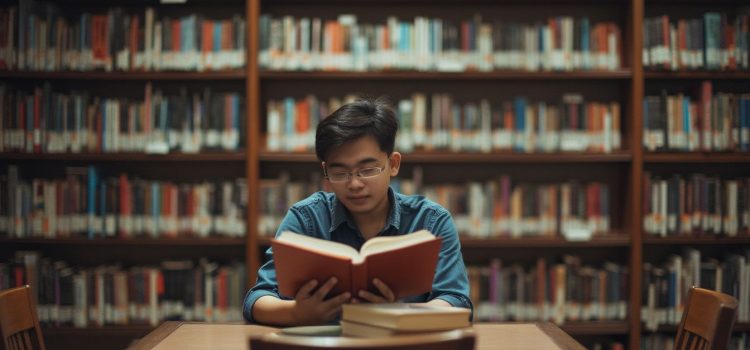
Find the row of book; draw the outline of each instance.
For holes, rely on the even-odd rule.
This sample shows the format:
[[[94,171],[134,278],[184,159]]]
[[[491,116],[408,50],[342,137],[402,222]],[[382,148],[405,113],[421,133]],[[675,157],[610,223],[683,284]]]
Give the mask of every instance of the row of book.
[[[643,64],[645,68],[664,70],[745,70],[750,69],[750,62],[748,58],[750,51],[750,16],[743,14],[735,16],[733,20],[726,13],[710,12],[705,12],[701,18],[680,18],[675,21],[667,15],[648,18],[644,19],[643,32]]]
[[[727,93],[712,94],[713,87],[710,81],[704,81],[696,99],[687,94],[669,95],[666,90],[659,95],[645,96],[643,103],[643,144],[645,149],[649,151],[673,150],[682,151],[750,151],[750,93],[735,94]]]
[[[98,95],[87,91],[59,92],[53,90],[51,84],[46,83],[29,91],[0,83],[0,152],[49,153],[95,153],[140,152],[161,154],[171,152],[194,153],[205,150],[238,151],[244,142],[244,96],[235,92],[216,92],[207,87],[201,91],[190,91],[185,87],[180,88],[179,94],[169,95],[147,82],[143,99],[115,98]]]
[[[622,41],[620,29],[615,22],[592,22],[586,17],[557,16],[529,23],[496,20],[484,21],[479,13],[466,20],[454,21],[417,15],[409,21],[390,16],[382,23],[359,23],[355,14],[341,14],[334,20],[325,20],[315,17],[276,16],[265,14],[260,17],[259,67],[272,70],[317,70],[372,71],[392,69],[457,72],[470,70],[489,71],[500,69],[526,70],[531,71],[615,70],[621,67]]]
[[[83,12],[71,21],[63,14],[63,10],[51,2],[24,0],[16,7],[0,9],[0,69],[44,71],[136,71],[140,70],[151,71],[169,70],[194,71],[236,69],[245,67],[246,61],[246,20],[239,14],[223,19],[209,19],[200,14],[192,14],[176,18],[166,16],[158,17],[154,8],[148,7],[141,13],[130,13],[125,9],[118,7],[99,13]]]
[[[422,170],[418,167],[415,171],[414,179],[394,179],[393,188],[404,194],[421,194],[438,203],[450,211],[458,231],[462,236],[479,238],[502,237],[554,236],[580,230],[595,234],[605,234],[610,232],[610,190],[606,184],[597,182],[583,183],[574,182],[531,184],[503,175],[494,181],[426,185],[422,184]],[[274,235],[288,208],[320,188],[320,180],[314,179],[308,182],[290,179],[289,175],[284,174],[275,179],[261,179],[260,184],[260,215],[258,226],[260,235]]]
[[[687,248],[680,254],[669,255],[664,263],[660,264],[644,263],[642,278],[642,304],[641,318],[648,330],[656,330],[660,324],[667,324],[674,325],[679,324],[686,306],[689,289],[694,286],[713,290],[731,295],[738,299],[737,322],[750,322],[750,249],[740,253],[729,251],[720,259],[712,257],[702,257],[700,251],[692,248]]]
[[[403,152],[416,150],[449,150],[457,152],[476,152],[509,151],[530,153],[563,151],[609,153],[621,149],[621,111],[619,102],[603,102],[585,101],[581,94],[565,94],[558,102],[532,101],[524,97],[518,97],[510,101],[491,101],[486,99],[470,102],[457,101],[452,95],[439,93],[433,94],[415,93],[409,98],[398,101],[397,105],[400,128],[396,142],[397,149]],[[313,95],[297,99],[290,97],[279,100],[269,100],[267,106],[267,128],[266,149],[272,151],[311,151],[314,145],[314,134],[317,124],[343,101],[351,101],[354,96],[324,100]]]
[[[640,349],[645,350],[671,350],[675,348],[675,335],[651,334],[645,334],[641,336],[641,344]],[[746,350],[750,349],[750,333],[734,333],[730,338],[726,348],[726,350]]]
[[[96,327],[108,325],[122,325],[145,324],[153,326],[167,320],[221,322],[242,321],[242,303],[247,284],[245,264],[238,262],[222,265],[202,258],[197,261],[163,261],[160,265],[124,267],[120,264],[87,267],[70,265],[66,262],[44,257],[37,251],[17,251],[15,257],[7,262],[0,262],[0,289],[30,284],[35,299],[40,323],[57,326]]]
[[[750,178],[722,179],[701,174],[694,174],[687,176],[674,175],[668,178],[654,176],[647,172],[644,176],[643,226],[646,234],[655,236],[680,235],[694,235],[698,234],[738,236],[750,234]]]
[[[549,261],[540,257],[535,264],[527,268],[519,264],[505,265],[500,259],[494,258],[488,266],[468,266],[471,295],[475,305],[475,320],[484,321],[552,321],[558,324],[563,324],[568,321],[625,320],[627,314],[628,282],[628,268],[608,261],[598,268],[581,262],[581,257],[566,255],[559,262]]]
[[[66,167],[66,178],[52,179],[41,178],[23,179],[17,166],[10,165],[7,173],[0,177],[0,235],[16,238],[57,238],[72,237],[125,239],[139,237],[157,238],[222,236],[227,237],[243,237],[246,233],[247,185],[245,179],[239,178],[232,181],[207,181],[192,183],[180,183],[134,178],[124,173],[116,177],[104,177],[96,167]]]

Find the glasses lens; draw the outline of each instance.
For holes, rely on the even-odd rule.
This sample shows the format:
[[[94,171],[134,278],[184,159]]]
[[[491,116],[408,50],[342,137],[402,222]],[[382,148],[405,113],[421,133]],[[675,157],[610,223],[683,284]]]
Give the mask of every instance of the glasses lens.
[[[329,174],[329,181],[334,182],[343,182],[347,180],[349,174],[347,173],[331,173],[333,174]]]
[[[365,178],[369,177],[373,177],[378,175],[381,173],[382,169],[378,167],[375,167],[371,168],[365,168],[360,170],[359,173],[360,176]]]

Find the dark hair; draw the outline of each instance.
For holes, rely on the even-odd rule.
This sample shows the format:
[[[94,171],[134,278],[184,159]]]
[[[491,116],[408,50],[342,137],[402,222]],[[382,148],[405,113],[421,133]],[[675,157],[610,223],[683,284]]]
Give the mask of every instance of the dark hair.
[[[390,156],[394,149],[395,139],[398,128],[398,122],[394,110],[385,98],[381,97],[376,99],[368,98],[361,98],[351,103],[345,104],[320,122],[317,127],[315,146],[318,159],[324,161],[329,152],[334,149],[365,136],[372,136],[376,139],[380,149]]]

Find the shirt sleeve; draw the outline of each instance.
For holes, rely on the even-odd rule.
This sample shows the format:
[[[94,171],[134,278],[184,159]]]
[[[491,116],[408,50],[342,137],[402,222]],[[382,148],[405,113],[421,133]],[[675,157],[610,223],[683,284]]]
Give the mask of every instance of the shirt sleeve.
[[[265,252],[266,263],[263,264],[258,271],[256,283],[247,293],[243,305],[243,317],[249,322],[254,322],[252,315],[252,309],[256,301],[263,296],[270,295],[280,299],[288,299],[281,296],[278,291],[278,285],[273,257],[272,247],[269,247]],[[303,217],[299,210],[292,207],[287,213],[280,225],[275,236],[277,236],[284,231],[304,232]]]
[[[435,235],[442,238],[441,248],[436,269],[432,290],[427,300],[438,299],[444,300],[455,307],[461,307],[473,310],[473,305],[469,296],[469,286],[467,274],[462,255],[460,243],[456,227],[450,214],[447,210],[441,208],[438,212],[432,230]]]

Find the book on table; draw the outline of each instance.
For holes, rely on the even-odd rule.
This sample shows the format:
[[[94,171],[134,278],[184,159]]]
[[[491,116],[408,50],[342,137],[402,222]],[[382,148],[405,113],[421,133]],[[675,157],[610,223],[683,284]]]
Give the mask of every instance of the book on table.
[[[339,280],[328,296],[334,296],[344,292],[350,292],[355,297],[360,290],[367,290],[380,294],[372,282],[374,278],[380,279],[391,289],[397,299],[426,293],[431,290],[441,244],[441,239],[427,231],[423,230],[404,235],[376,237],[368,240],[358,251],[348,245],[286,231],[271,241],[279,291],[281,295],[293,297],[304,284],[314,279],[321,285],[333,276]]]
[[[463,308],[436,306],[414,303],[390,303],[386,304],[344,304],[342,312],[342,334],[348,335],[369,337],[451,330],[470,326],[470,310]]]

